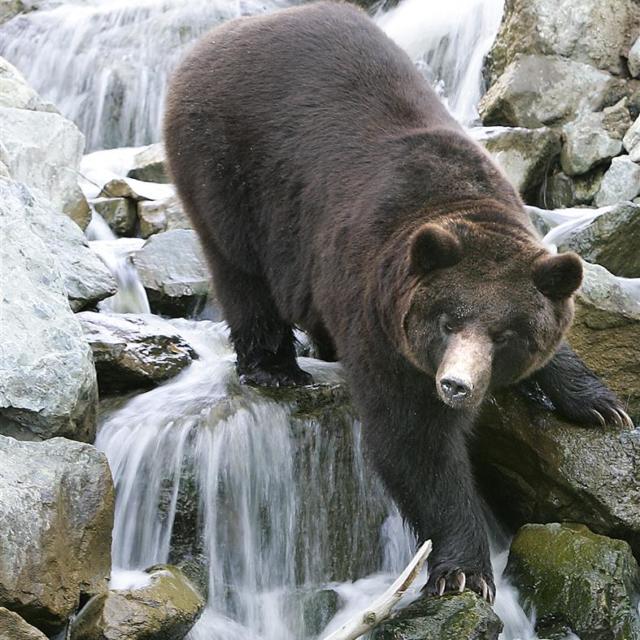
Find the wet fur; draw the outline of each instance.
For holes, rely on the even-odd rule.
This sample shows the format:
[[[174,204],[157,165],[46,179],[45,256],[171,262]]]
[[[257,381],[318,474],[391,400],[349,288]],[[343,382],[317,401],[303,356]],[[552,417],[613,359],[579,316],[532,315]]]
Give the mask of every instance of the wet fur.
[[[299,369],[294,356],[292,328],[296,324],[310,333],[327,359],[341,358],[364,428],[365,448],[405,516],[420,537],[434,540],[428,591],[457,589],[455,570],[466,571],[467,586],[481,592],[483,579],[493,588],[486,532],[470,468],[466,442],[476,412],[450,409],[437,398],[428,358],[437,360],[438,346],[421,356],[409,327],[416,312],[435,315],[437,303],[448,304],[454,290],[471,289],[468,279],[478,268],[503,270],[510,278],[494,278],[482,293],[502,305],[539,318],[539,296],[515,290],[523,281],[531,285],[531,261],[542,252],[518,196],[488,155],[462,132],[406,55],[358,9],[337,3],[318,3],[268,16],[232,21],[204,36],[175,73],[168,97],[164,132],[170,168],[180,196],[202,240],[238,357],[238,371],[246,381],[261,384],[306,383],[311,378]],[[409,240],[425,221],[445,225],[461,238],[465,259],[440,279],[412,271]],[[584,415],[572,398],[602,394],[603,385],[587,375],[587,384],[566,376],[584,376],[584,365],[566,348],[535,376],[570,415]],[[571,318],[570,305],[549,303],[539,329],[547,344],[557,345]],[[518,357],[529,373],[553,355],[533,348]],[[493,373],[497,382],[514,380],[508,352]],[[430,327],[428,340],[441,340]]]

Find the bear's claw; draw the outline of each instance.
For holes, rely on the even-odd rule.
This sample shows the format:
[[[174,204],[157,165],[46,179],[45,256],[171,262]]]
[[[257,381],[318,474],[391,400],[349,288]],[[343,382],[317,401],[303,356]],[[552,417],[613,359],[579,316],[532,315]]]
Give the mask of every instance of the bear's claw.
[[[239,379],[241,384],[250,386],[269,387],[287,387],[308,385],[313,383],[313,379],[310,374],[298,368],[297,370],[292,369],[271,371],[264,369],[255,369],[249,372],[241,373]]]
[[[458,569],[451,571],[447,571],[434,580],[430,579],[423,589],[430,595],[441,596],[447,593],[461,593],[467,588],[475,592],[479,595],[486,601],[493,605],[495,600],[495,588],[491,580],[474,573],[469,574],[469,579],[464,571]]]
[[[628,428],[633,429],[634,425],[633,420],[621,407],[617,406],[615,407],[611,407],[608,412],[608,421],[605,417],[602,412],[595,409],[591,409],[591,413],[597,420],[600,425],[604,427],[611,422],[621,428]]]

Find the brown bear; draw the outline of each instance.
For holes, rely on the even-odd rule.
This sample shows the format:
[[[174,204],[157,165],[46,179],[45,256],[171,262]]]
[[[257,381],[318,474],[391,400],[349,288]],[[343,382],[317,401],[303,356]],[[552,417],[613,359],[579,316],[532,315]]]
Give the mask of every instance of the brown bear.
[[[296,364],[292,329],[296,324],[311,334],[323,358],[341,360],[362,422],[366,450],[403,514],[421,539],[431,538],[434,546],[426,590],[433,595],[469,587],[492,601],[494,588],[484,521],[475,491],[465,442],[481,402],[491,389],[534,379],[566,417],[587,424],[630,421],[615,397],[561,340],[572,319],[572,295],[581,283],[581,262],[575,254],[551,255],[539,242],[518,195],[497,166],[450,115],[407,56],[362,11],[347,4],[322,2],[267,15],[231,21],[205,35],[176,70],[169,89],[164,132],[170,169],[180,197],[202,240],[237,355],[237,369],[243,382],[260,385],[308,384],[312,378]]]

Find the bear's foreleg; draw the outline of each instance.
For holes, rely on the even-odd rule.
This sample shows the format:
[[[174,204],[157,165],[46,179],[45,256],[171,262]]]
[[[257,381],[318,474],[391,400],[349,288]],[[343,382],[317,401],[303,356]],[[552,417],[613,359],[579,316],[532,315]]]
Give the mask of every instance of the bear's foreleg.
[[[485,521],[475,488],[465,439],[473,417],[442,405],[427,389],[434,382],[426,379],[423,385],[406,384],[398,386],[389,382],[384,390],[363,382],[358,386],[364,390],[360,404],[367,406],[363,414],[363,432],[366,451],[405,519],[413,528],[421,542],[432,539],[433,551],[429,560],[429,578],[425,588],[427,593],[434,595],[471,589],[492,602],[495,593]]]
[[[569,420],[586,425],[598,425],[615,424],[619,426],[633,427],[633,423],[616,396],[602,381],[596,374],[592,372],[570,347],[567,343],[563,342],[554,357],[543,367],[521,384],[526,390],[527,384],[534,381],[550,399],[558,413]]]

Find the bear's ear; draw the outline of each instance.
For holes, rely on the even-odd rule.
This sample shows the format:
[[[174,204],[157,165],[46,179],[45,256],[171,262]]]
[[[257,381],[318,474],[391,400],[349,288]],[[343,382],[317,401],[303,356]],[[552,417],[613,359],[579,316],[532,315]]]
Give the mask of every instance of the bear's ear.
[[[436,269],[452,266],[456,264],[461,260],[462,254],[460,242],[451,232],[436,224],[426,223],[417,230],[410,239],[410,260],[412,271],[417,274],[423,274]]]
[[[578,255],[572,252],[555,255],[542,255],[533,262],[532,272],[534,284],[539,291],[552,300],[559,300],[569,298],[581,285],[583,273],[582,264]]]

